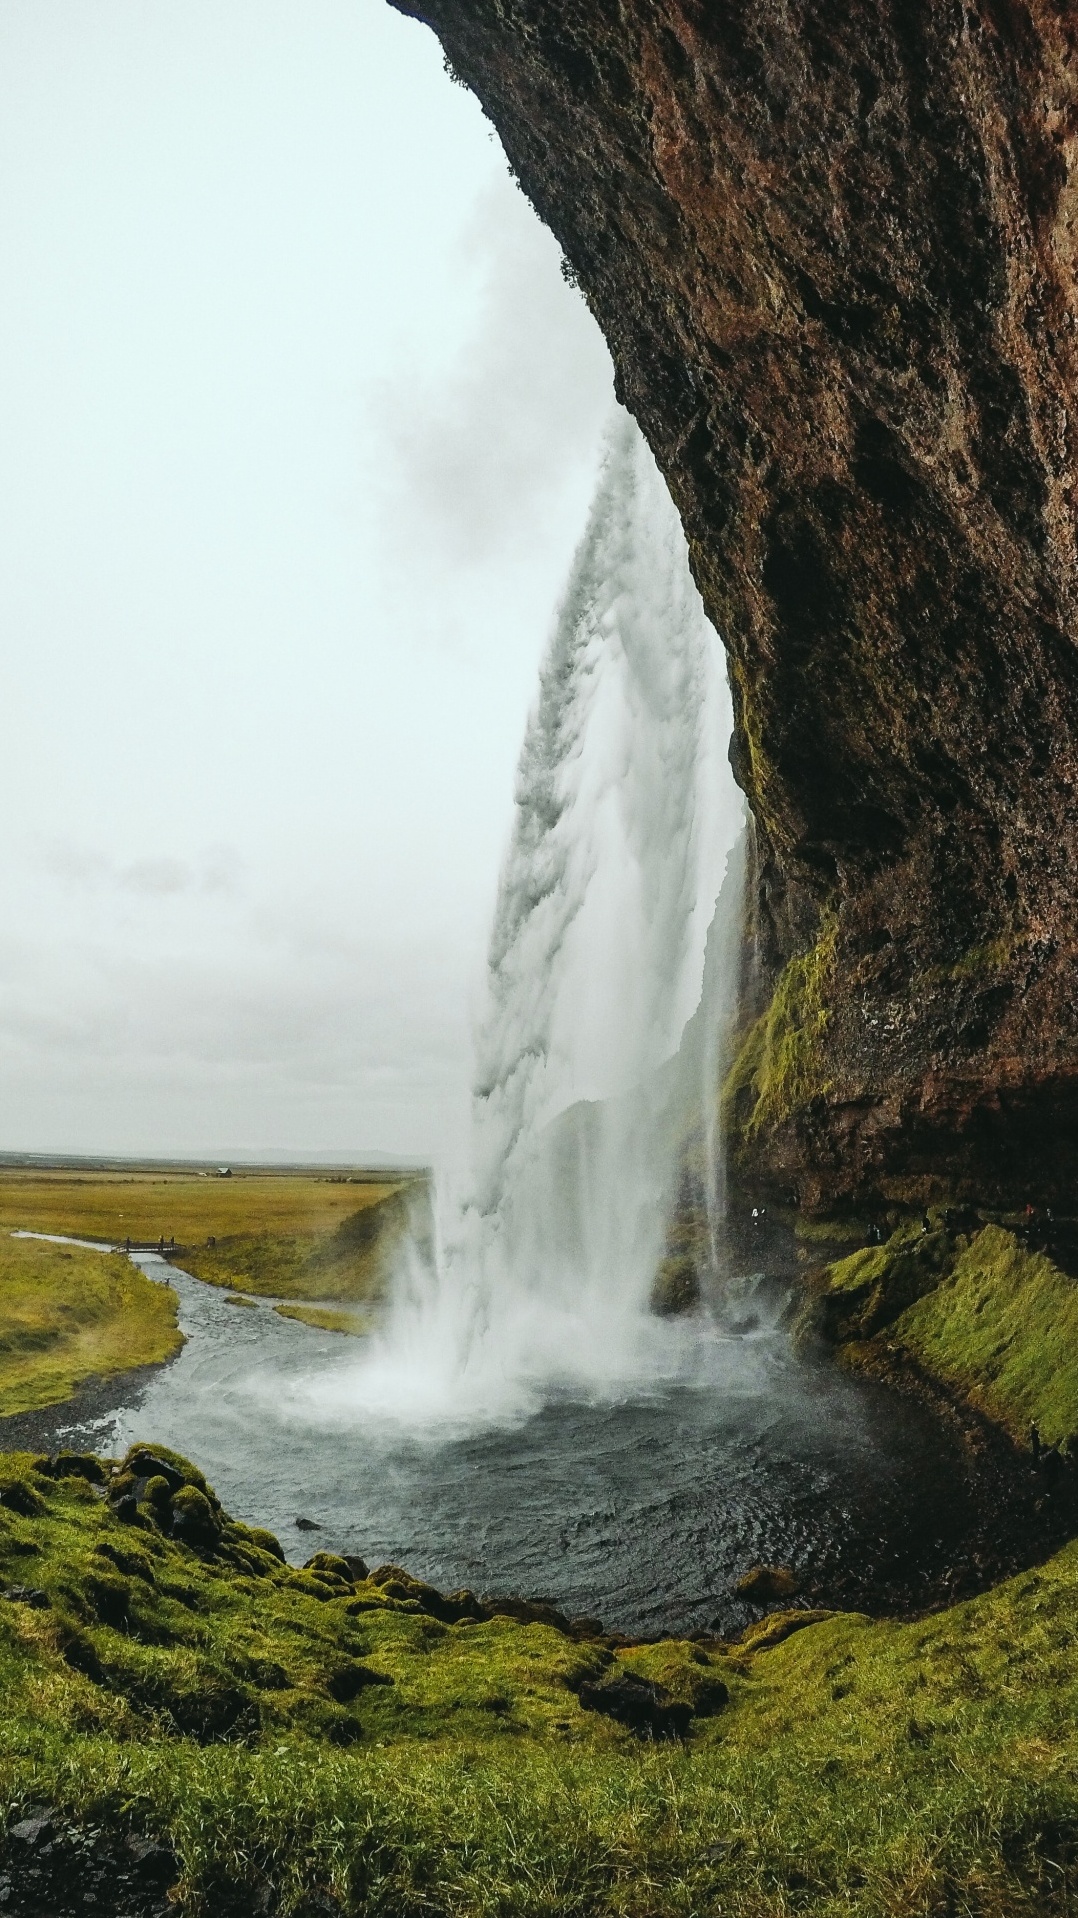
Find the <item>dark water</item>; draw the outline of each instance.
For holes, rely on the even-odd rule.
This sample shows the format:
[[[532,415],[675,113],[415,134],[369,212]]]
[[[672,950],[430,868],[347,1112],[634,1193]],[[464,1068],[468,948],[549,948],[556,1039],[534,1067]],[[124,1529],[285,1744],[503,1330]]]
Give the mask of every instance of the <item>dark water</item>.
[[[753,1615],[732,1592],[738,1578],[758,1561],[792,1566],[808,1601],[901,1610],[945,1596],[968,1579],[997,1488],[971,1465],[959,1440],[912,1403],[794,1358],[780,1329],[762,1329],[735,1338],[700,1332],[688,1381],[612,1400],[556,1399],[515,1427],[423,1439],[342,1418],[340,1381],[360,1356],[359,1342],[283,1320],[264,1302],[248,1310],[229,1305],[222,1293],[146,1258],[143,1267],[177,1285],[188,1343],[179,1358],[124,1403],[118,1380],[115,1403],[75,1428],[57,1419],[53,1439],[117,1450],[137,1436],[169,1443],[199,1463],[235,1516],[273,1528],[296,1562],[317,1548],[361,1553],[370,1563],[395,1561],[439,1586],[551,1596],[565,1609],[628,1631],[735,1629]],[[295,1384],[310,1374],[325,1381],[333,1413],[323,1416],[317,1385],[297,1398]],[[317,1521],[319,1532],[297,1530],[299,1514]]]

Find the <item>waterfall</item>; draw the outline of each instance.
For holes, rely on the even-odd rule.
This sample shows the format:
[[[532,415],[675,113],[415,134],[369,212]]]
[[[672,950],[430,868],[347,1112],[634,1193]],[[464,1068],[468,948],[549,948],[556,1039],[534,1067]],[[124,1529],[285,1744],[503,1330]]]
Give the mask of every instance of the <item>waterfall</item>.
[[[608,1391],[653,1375],[673,1334],[647,1314],[649,1294],[661,1251],[687,1099],[706,1114],[716,1107],[717,1065],[701,993],[708,928],[743,811],[726,759],[731,712],[721,649],[691,577],[682,527],[652,458],[632,419],[620,411],[610,429],[597,490],[548,646],[519,762],[513,823],[490,939],[485,1010],[476,1043],[472,1171],[464,1200],[443,1198],[441,1239],[433,1256],[416,1241],[402,1266],[387,1323],[361,1367],[356,1391],[363,1406],[414,1421],[517,1416],[558,1390]],[[687,1028],[695,1033],[689,1062],[677,1050]],[[703,1122],[713,1153],[715,1125]]]

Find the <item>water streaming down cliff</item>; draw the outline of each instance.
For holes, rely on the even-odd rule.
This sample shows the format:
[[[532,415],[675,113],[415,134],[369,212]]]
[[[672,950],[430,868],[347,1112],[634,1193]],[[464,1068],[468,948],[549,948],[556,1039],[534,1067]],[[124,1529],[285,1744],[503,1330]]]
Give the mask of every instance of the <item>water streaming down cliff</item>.
[[[714,1106],[714,1028],[721,994],[710,981],[707,1007],[700,1006],[705,940],[742,811],[725,756],[731,721],[721,651],[689,573],[684,537],[664,484],[634,422],[620,413],[612,424],[596,494],[547,651],[518,767],[514,822],[490,940],[486,1010],[477,1039],[472,1170],[464,1203],[442,1192],[440,1245],[432,1258],[416,1241],[400,1272],[389,1320],[355,1382],[361,1404],[409,1419],[490,1416],[529,1410],[553,1389],[619,1387],[668,1363],[677,1338],[645,1313],[661,1251],[679,1137],[692,1103]],[[679,1041],[696,1008],[690,1057],[678,1056]],[[713,1164],[707,1190],[719,1190]]]

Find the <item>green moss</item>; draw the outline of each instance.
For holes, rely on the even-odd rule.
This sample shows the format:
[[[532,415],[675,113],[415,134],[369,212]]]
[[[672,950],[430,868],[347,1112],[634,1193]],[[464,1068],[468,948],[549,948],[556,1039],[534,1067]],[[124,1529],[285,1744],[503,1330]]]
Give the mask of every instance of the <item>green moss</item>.
[[[1078,1437],[1078,1288],[1043,1254],[1027,1251],[1012,1233],[993,1223],[966,1239],[938,1225],[926,1233],[914,1225],[903,1226],[883,1247],[865,1248],[811,1275],[792,1328],[796,1340],[815,1332],[844,1348],[843,1361],[869,1374],[887,1373],[887,1352],[906,1353],[924,1370],[1027,1444],[1032,1422],[1047,1442],[1069,1442]]]
[[[47,1607],[0,1598],[0,1812],[47,1802],[97,1826],[146,1829],[168,1841],[180,1864],[179,1908],[194,1917],[226,1908],[226,1885],[284,1914],[331,1899],[350,1918],[681,1918],[694,1913],[742,1918],[924,1918],[951,1910],[1002,1918],[1068,1912],[1078,1891],[1078,1546],[980,1599],[912,1624],[782,1613],[741,1644],[582,1645],[546,1625],[502,1617],[446,1624],[413,1595],[430,1589],[392,1576],[350,1584],[333,1563],[320,1575],[289,1570],[224,1515],[213,1552],[185,1547],[146,1518],[122,1525],[82,1478],[53,1479],[25,1454],[3,1459],[3,1482],[25,1487],[27,1512],[0,1507],[0,1586],[43,1590]],[[649,1746],[577,1701],[581,1681],[621,1669],[658,1684],[696,1712],[685,1744]]]
[[[789,962],[782,972],[769,1006],[748,1032],[729,1075],[723,1093],[723,1127],[736,1145],[748,1143],[764,1131],[772,1131],[829,1089],[822,1044],[832,1015],[827,1001],[835,966],[837,921],[829,914],[824,921],[816,945],[807,953]]]
[[[89,1377],[108,1377],[137,1366],[162,1362],[177,1352],[184,1341],[177,1327],[178,1300],[171,1288],[152,1282],[123,1256],[26,1239],[0,1239],[0,1415],[8,1415],[64,1401]]]
[[[903,1314],[892,1329],[892,1337],[930,1371],[954,1386],[1019,1438],[1025,1440],[1032,1421],[1048,1441],[1072,1440],[1078,1433],[1078,1289],[1045,1256],[1025,1250],[1013,1236],[998,1226],[987,1226],[959,1254],[950,1273],[934,1291]]]
[[[969,949],[950,970],[952,978],[978,978],[986,975],[990,976],[1006,970],[1012,956],[1014,944],[1013,937],[1008,935],[997,937],[990,941]]]
[[[795,1340],[814,1332],[835,1343],[870,1339],[896,1320],[913,1302],[937,1287],[954,1260],[956,1241],[943,1227],[927,1232],[909,1224],[898,1230],[884,1246],[864,1248],[824,1268],[809,1281],[806,1301],[793,1323]]]

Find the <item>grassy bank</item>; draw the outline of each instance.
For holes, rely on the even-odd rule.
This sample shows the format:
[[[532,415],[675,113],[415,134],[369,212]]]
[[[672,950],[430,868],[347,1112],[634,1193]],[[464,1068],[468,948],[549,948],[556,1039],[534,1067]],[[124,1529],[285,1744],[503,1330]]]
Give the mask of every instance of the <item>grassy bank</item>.
[[[418,1216],[420,1233],[426,1230],[429,1204],[425,1178],[393,1181],[237,1170],[228,1178],[169,1173],[16,1172],[0,1172],[0,1232],[19,1228],[67,1234],[114,1243],[176,1241],[183,1267],[205,1281],[236,1291],[301,1300],[368,1301],[380,1296],[395,1247]]]
[[[173,1355],[183,1342],[176,1323],[177,1300],[170,1288],[152,1283],[123,1256],[0,1236],[0,1417],[67,1400],[88,1377],[108,1377],[133,1367],[160,1362]]]
[[[194,1471],[164,1454],[162,1467],[144,1458],[111,1487],[35,1469],[30,1459],[0,1461],[0,1574],[12,1595],[0,1602],[0,1798],[12,1814],[43,1801],[94,1825],[148,1831],[173,1849],[183,1909],[219,1912],[224,1885],[248,1895],[228,1910],[290,1909],[317,1891],[321,1910],[399,1918],[685,1918],[695,1914],[993,1914],[1071,1910],[1078,1834],[1077,1549],[973,1602],[907,1626],[836,1614],[784,1638],[782,1619],[739,1647],[668,1642],[635,1649],[504,1616],[469,1616],[467,1595],[447,1601],[389,1567],[366,1579],[342,1561],[317,1557],[304,1573],[281,1564],[270,1537],[230,1523]],[[683,1708],[682,1737],[648,1743],[583,1701],[626,1673],[657,1682]]]
[[[896,1233],[885,1246],[860,1250],[816,1275],[802,1319],[802,1330],[815,1329],[841,1348],[848,1363],[871,1368],[874,1348],[914,1362],[949,1391],[1006,1430],[1019,1444],[1028,1445],[1032,1423],[1046,1442],[1068,1444],[1078,1438],[1078,1286],[1041,1253],[1027,1249],[1012,1232],[991,1224],[969,1236],[952,1233],[942,1224],[927,1233],[909,1226]]]

